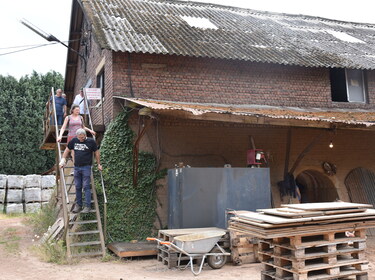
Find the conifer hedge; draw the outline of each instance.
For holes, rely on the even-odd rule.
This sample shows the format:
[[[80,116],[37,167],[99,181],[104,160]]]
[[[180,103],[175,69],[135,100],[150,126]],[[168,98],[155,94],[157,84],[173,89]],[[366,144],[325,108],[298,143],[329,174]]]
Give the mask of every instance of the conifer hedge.
[[[6,174],[10,175],[17,174],[21,175],[41,173],[51,168],[54,163],[54,153],[50,151],[40,150],[39,148],[43,138],[43,122],[44,113],[46,108],[45,103],[47,102],[51,87],[62,88],[64,82],[62,74],[52,71],[44,75],[39,74],[34,71],[31,75],[27,75],[18,80],[11,76],[4,76],[0,75],[0,158],[0,174]]]

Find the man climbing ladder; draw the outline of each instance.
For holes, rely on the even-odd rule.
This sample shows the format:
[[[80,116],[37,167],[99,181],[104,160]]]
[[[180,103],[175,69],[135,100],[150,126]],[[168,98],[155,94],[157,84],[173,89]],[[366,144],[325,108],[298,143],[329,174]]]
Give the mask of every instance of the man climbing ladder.
[[[92,156],[94,152],[96,161],[98,165],[98,168],[101,172],[102,168],[100,161],[100,153],[97,146],[95,141],[91,138],[87,138],[85,129],[78,129],[76,133],[77,137],[73,138],[69,143],[66,150],[64,152],[60,164],[61,169],[65,165],[68,154],[74,149],[74,181],[76,189],[76,204],[73,210],[73,213],[89,213],[91,209],[91,187],[90,189],[91,174]],[[85,193],[85,204],[83,210],[82,209],[83,204],[82,199],[82,187]]]

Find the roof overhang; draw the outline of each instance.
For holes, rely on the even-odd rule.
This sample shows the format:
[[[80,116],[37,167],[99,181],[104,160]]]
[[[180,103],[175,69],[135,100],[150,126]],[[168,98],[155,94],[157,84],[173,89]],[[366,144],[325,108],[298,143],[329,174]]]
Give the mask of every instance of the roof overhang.
[[[171,117],[195,120],[216,121],[249,124],[265,125],[288,126],[332,129],[350,129],[375,130],[375,111],[365,110],[346,110],[334,109],[283,107],[260,105],[238,105],[216,104],[194,103],[186,103],[160,100],[142,99],[114,96],[114,98],[124,100],[127,107],[142,109],[143,108],[149,108],[152,113]]]

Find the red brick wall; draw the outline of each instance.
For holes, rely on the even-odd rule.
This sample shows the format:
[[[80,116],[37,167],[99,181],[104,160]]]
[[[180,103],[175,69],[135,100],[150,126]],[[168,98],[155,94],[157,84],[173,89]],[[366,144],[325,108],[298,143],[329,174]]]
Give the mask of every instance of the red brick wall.
[[[131,97],[157,99],[184,102],[238,104],[251,104],[301,107],[350,108],[375,109],[375,71],[367,71],[368,89],[368,104],[363,104],[331,101],[329,74],[329,69],[245,62],[241,61],[222,60],[203,58],[194,58],[178,56],[141,54],[132,54],[100,50],[93,38],[91,45],[87,68],[87,73],[83,73],[83,67],[80,60],[75,86],[75,93],[88,81],[92,79],[92,86],[96,87],[96,78],[95,71],[102,58],[105,57],[105,87],[104,122],[106,126],[122,108],[117,100],[112,98],[114,95]],[[103,123],[102,110],[101,106],[92,110],[95,123],[99,124]],[[130,79],[131,80],[133,94],[130,88]]]
[[[178,56],[169,56],[141,54],[131,54],[131,77],[134,97],[185,102],[234,104],[254,104],[284,106],[307,107],[374,108],[375,100],[375,77],[373,71],[368,72],[370,104],[361,104],[332,102],[330,88],[329,73],[328,69],[246,62],[242,61],[221,60],[204,58],[194,58]],[[128,68],[129,64],[128,54],[120,53],[114,53],[114,92],[118,95],[130,96]]]
[[[112,96],[113,88],[112,52],[104,49],[100,49],[93,36],[89,48],[87,63],[87,70],[88,71],[84,72],[84,66],[81,59],[79,59],[77,69],[78,69],[74,88],[75,95],[79,93],[79,89],[87,84],[91,80],[91,87],[96,87],[97,83],[96,70],[104,57],[105,61],[104,68],[105,76],[105,96],[104,101],[102,105],[90,110],[94,124],[103,124],[103,118],[102,109],[104,109],[104,124],[108,125],[113,118],[113,100]]]

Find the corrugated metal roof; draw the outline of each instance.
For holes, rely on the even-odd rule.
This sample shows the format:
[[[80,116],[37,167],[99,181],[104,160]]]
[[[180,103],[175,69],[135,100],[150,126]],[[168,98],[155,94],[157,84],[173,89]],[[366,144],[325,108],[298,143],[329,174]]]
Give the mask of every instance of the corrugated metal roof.
[[[216,104],[186,103],[158,100],[131,98],[116,96],[114,98],[123,99],[136,104],[153,109],[157,112],[178,110],[188,112],[196,116],[212,113],[237,115],[242,116],[247,116],[264,117],[274,119],[288,119],[333,124],[341,124],[364,127],[375,127],[375,112],[367,110],[352,110],[334,109],[336,110],[328,109],[314,108],[304,109],[292,107],[283,107],[260,105],[228,105]]]
[[[313,67],[333,67],[359,69],[375,69],[375,24],[367,24],[344,22],[316,17],[265,12],[211,4],[180,1],[156,0],[80,0],[85,14],[93,25],[93,30],[101,47],[115,51],[217,58]]]

